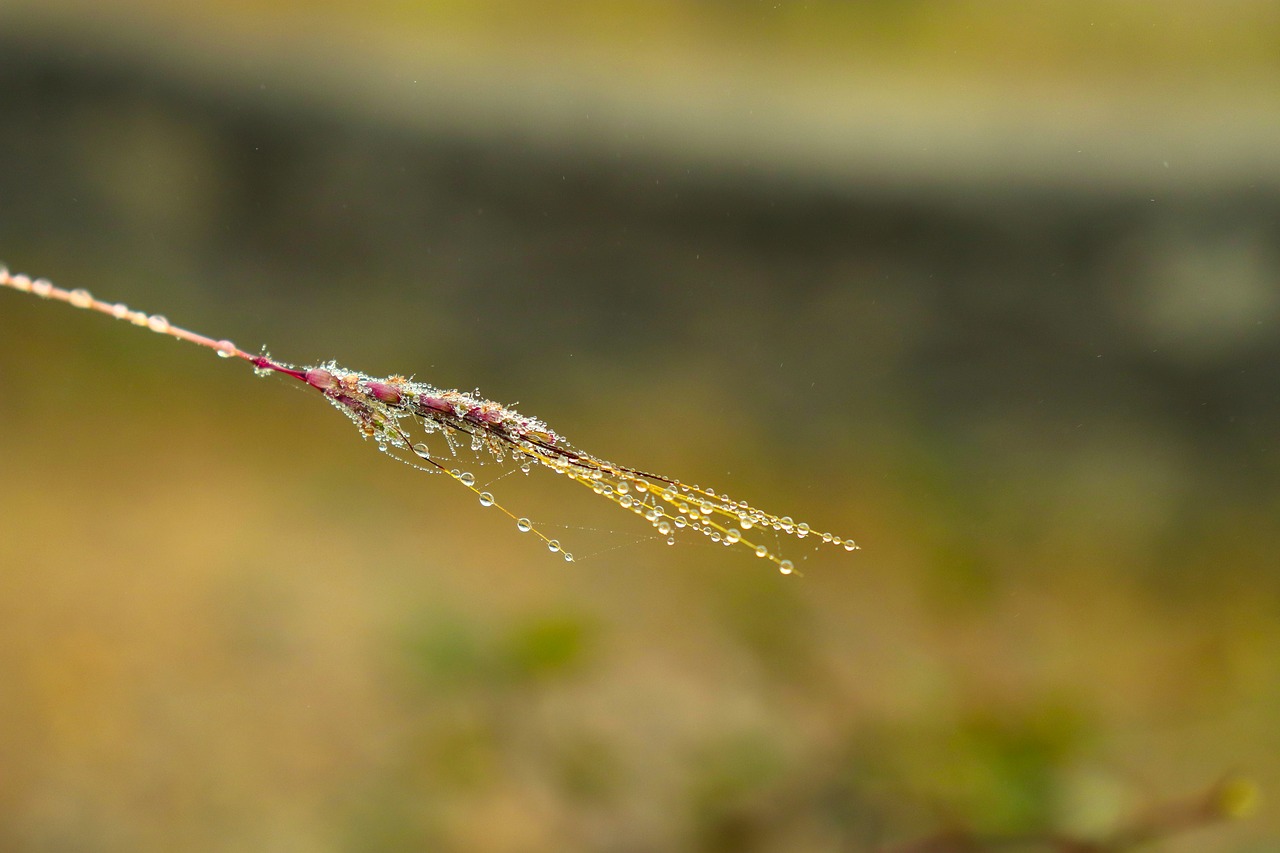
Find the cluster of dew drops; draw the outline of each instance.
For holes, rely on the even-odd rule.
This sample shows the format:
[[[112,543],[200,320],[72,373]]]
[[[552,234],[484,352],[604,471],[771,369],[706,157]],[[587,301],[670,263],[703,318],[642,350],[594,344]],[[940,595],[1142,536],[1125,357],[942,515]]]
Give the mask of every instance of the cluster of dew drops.
[[[382,451],[423,470],[446,474],[475,493],[483,507],[496,507],[514,519],[518,530],[538,536],[552,553],[560,553],[568,562],[574,559],[558,540],[544,535],[530,519],[516,516],[497,503],[492,493],[477,486],[474,474],[441,464],[422,442],[412,442],[405,425],[444,436],[451,457],[456,457],[460,443],[469,443],[472,452],[488,454],[500,462],[511,456],[526,475],[536,465],[566,477],[645,520],[670,545],[681,530],[692,530],[725,547],[739,546],[775,563],[782,574],[792,574],[796,566],[760,540],[767,536],[776,540],[779,534],[818,541],[851,551],[859,549],[855,541],[826,532],[818,533],[808,524],[768,513],[716,491],[611,463],[571,446],[540,421],[475,394],[441,389],[399,377],[377,378],[345,370],[332,362],[299,371],[307,382],[325,392],[330,401],[356,423],[366,437],[375,439]],[[270,363],[257,371],[268,374],[281,366]],[[409,458],[392,450],[409,451]]]

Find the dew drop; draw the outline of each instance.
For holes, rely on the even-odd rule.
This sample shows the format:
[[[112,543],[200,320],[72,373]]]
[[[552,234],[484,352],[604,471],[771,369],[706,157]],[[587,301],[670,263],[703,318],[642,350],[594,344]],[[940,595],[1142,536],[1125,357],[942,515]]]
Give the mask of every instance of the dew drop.
[[[549,540],[547,544],[548,550],[554,553],[559,551],[561,546],[558,540],[553,539]]]
[[[32,292],[32,282],[28,276],[21,274],[9,276],[8,280],[11,286],[20,291],[25,292]]]
[[[763,545],[760,545],[755,548],[755,553],[757,557],[763,558],[768,556],[768,551],[767,547]]]
[[[748,518],[744,516],[740,518],[739,523],[740,527],[744,530],[750,530],[754,525],[752,521]]]
[[[721,536],[719,532],[712,530],[708,527],[708,534],[713,542],[717,542],[721,541]]]
[[[110,312],[113,317],[117,319],[124,319],[129,315],[130,310],[126,304],[122,303],[116,303],[111,307]]]
[[[30,292],[42,298],[48,298],[52,295],[53,289],[52,282],[44,278],[38,278],[31,282]]]
[[[634,487],[636,491],[642,493],[647,492],[649,487],[648,484],[642,481],[635,481]]]
[[[844,547],[846,551],[851,551],[858,550],[858,546],[856,544],[853,540],[845,540]]]
[[[684,516],[677,516],[674,520],[675,527],[680,528],[684,528],[688,522]]]
[[[733,544],[739,542],[741,539],[741,533],[735,529],[725,531],[724,538],[727,544]]]
[[[791,560],[783,559],[779,565],[779,570],[782,574],[787,575],[791,574],[794,570],[794,565]]]
[[[656,528],[661,535],[669,535],[672,531],[672,527],[671,523],[665,520],[661,520],[656,526]]]
[[[147,326],[151,331],[162,334],[168,332],[170,328],[170,324],[167,318],[162,315],[156,314],[149,317],[147,321]]]
[[[534,527],[528,518],[521,518],[517,520],[517,529],[521,532],[529,532]]]
[[[802,522],[796,526],[796,534],[801,538],[807,537],[811,530],[810,525]]]
[[[624,481],[618,483],[616,489],[619,494],[627,494],[630,490],[628,483]]]
[[[624,508],[631,508],[635,501],[630,495],[623,495],[619,501],[620,505]]]
[[[237,348],[233,342],[224,339],[217,342],[216,347],[217,356],[224,358],[229,358],[234,356]]]
[[[674,545],[676,541],[674,537],[672,536],[671,536],[666,539],[666,543],[669,545]]]
[[[572,554],[568,552],[564,552],[563,556],[566,562],[574,562],[574,558]]]
[[[484,492],[479,495],[479,501],[482,506],[486,507],[493,506],[495,502],[491,493],[487,492]]]
[[[833,535],[828,532],[823,532],[821,539],[826,543],[831,543],[833,539]]]
[[[90,292],[84,289],[75,289],[69,293],[69,303],[73,306],[79,308],[89,308],[93,303],[93,298]]]
[[[413,445],[413,451],[419,456],[424,458],[429,456],[429,449],[425,443],[418,443]]]

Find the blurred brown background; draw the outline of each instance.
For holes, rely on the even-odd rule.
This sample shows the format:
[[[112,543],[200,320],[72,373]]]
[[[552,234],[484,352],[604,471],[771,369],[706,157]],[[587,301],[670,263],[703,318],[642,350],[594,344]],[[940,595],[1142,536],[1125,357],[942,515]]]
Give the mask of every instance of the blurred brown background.
[[[0,292],[0,483],[0,849],[27,851],[849,851],[917,840],[935,833],[1099,837],[1137,811],[1241,773],[1274,793],[1280,783],[1280,462],[1274,449],[1280,424],[1280,10],[1270,2],[810,3],[211,0],[189,4],[8,1],[0,7],[0,259],[295,363],[324,360],[471,389],[539,416],[590,452],[714,487],[861,542],[858,555],[790,547],[806,577],[784,579],[753,558],[687,541],[671,549],[554,476],[506,477],[493,488],[502,502],[562,531],[580,562],[555,561],[452,483],[390,464],[319,400],[155,334]],[[1161,850],[1274,851],[1280,822],[1265,800],[1252,820],[1177,835]]]

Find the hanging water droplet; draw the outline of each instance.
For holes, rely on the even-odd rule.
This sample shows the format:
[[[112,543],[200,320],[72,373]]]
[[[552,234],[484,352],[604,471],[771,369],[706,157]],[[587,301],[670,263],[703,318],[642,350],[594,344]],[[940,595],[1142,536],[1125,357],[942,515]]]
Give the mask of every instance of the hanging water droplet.
[[[666,538],[666,543],[669,545],[674,545],[676,541],[674,537],[673,536]]]
[[[167,333],[170,329],[169,321],[162,315],[156,314],[149,317],[146,324],[151,331],[162,334]]]
[[[52,294],[54,288],[52,282],[44,278],[38,278],[31,282],[30,292],[42,298],[49,298]]]
[[[827,531],[822,534],[822,540],[826,543],[831,543],[833,539],[833,535]]]
[[[672,529],[672,524],[664,519],[657,524],[656,528],[660,534],[667,535],[671,533]]]
[[[616,490],[620,494],[626,494],[629,492],[630,488],[626,481],[622,481],[617,484]]]
[[[731,529],[725,532],[724,537],[726,543],[731,544],[738,543],[741,539],[741,533],[735,529]]]
[[[619,504],[624,508],[631,508],[635,501],[630,495],[623,495],[619,500]]]
[[[684,516],[676,516],[674,520],[674,524],[676,528],[684,528],[688,522]]]
[[[552,539],[547,542],[548,550],[554,553],[559,551],[561,546],[558,540]]]
[[[93,298],[89,291],[84,289],[75,289],[70,292],[68,301],[73,306],[79,308],[89,308],[93,303]]]
[[[479,495],[479,501],[482,506],[489,507],[494,505],[495,501],[491,493],[487,492],[484,492]]]
[[[217,342],[216,347],[217,356],[224,358],[229,358],[235,355],[237,348],[233,342],[224,339]]]
[[[528,518],[521,518],[517,520],[517,529],[521,532],[528,532],[532,530],[533,526],[531,522]]]
[[[574,558],[572,554],[568,552],[564,552],[563,556],[566,562],[574,562]]]
[[[413,445],[413,450],[419,457],[428,457],[429,453],[428,446],[424,443],[418,443]]]
[[[126,304],[122,303],[115,303],[110,310],[112,316],[117,319],[124,319],[129,315],[130,310]]]
[[[798,537],[803,538],[809,534],[811,530],[810,525],[802,522],[796,526],[796,533]]]
[[[782,574],[787,575],[791,574],[794,570],[794,565],[791,560],[783,559],[779,565],[779,570]]]
[[[756,556],[762,558],[768,556],[768,551],[767,547],[763,545],[760,545],[755,548],[755,552]]]
[[[852,540],[846,540],[844,544],[845,551],[851,551],[858,550],[859,546]]]
[[[634,485],[636,491],[642,493],[647,492],[649,488],[648,484],[643,481],[637,480]]]
[[[754,526],[752,521],[744,515],[741,515],[739,521],[740,527],[744,530],[750,530]]]

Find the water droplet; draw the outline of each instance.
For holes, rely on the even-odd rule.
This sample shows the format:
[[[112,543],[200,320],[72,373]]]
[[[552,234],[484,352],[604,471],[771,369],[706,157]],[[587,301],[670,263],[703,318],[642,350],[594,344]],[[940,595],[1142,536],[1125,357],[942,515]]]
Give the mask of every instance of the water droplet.
[[[756,556],[762,558],[768,556],[768,551],[767,547],[763,545],[760,545],[755,548],[755,552]]]
[[[423,457],[429,456],[429,451],[427,445],[424,443],[418,443],[413,445],[413,450],[418,456]]]
[[[147,321],[147,326],[151,331],[162,334],[167,333],[170,329],[169,321],[162,315],[157,314],[149,317]]]
[[[547,542],[548,550],[554,553],[559,551],[561,546],[558,540],[552,539]]]
[[[729,529],[724,535],[725,541],[729,544],[733,544],[739,542],[741,539],[741,533],[735,529]]]
[[[84,289],[75,289],[69,293],[69,303],[73,306],[79,308],[89,308],[93,303],[93,298],[90,292]]]
[[[674,524],[676,528],[684,528],[688,522],[684,516],[677,516],[674,520]]]
[[[217,356],[224,358],[229,358],[234,356],[237,348],[233,342],[224,339],[217,342],[216,347]]]
[[[574,562],[574,558],[572,554],[568,552],[564,552],[563,556],[566,562]]]
[[[491,493],[487,492],[484,492],[479,495],[479,501],[482,506],[486,507],[493,506],[495,502]]]
[[[750,530],[754,526],[752,521],[744,516],[740,518],[739,523],[740,527],[744,530]]]
[[[811,531],[810,525],[803,522],[797,525],[796,530],[797,536],[804,539]]]
[[[822,534],[822,540],[827,543],[831,543],[833,539],[833,535],[827,531]]]
[[[113,317],[117,319],[124,319],[129,315],[130,310],[126,304],[122,303],[116,303],[111,307],[110,312]]]
[[[526,462],[519,467],[522,473],[527,475],[531,472],[532,464]]]
[[[32,288],[32,282],[28,276],[21,274],[9,276],[8,280],[11,286],[20,291],[25,292],[30,292]]]
[[[672,524],[664,519],[657,524],[656,528],[660,534],[667,535],[671,533],[672,529]]]
[[[636,491],[642,493],[647,492],[649,487],[648,484],[642,481],[635,481],[634,487]]]
[[[521,532],[529,532],[534,527],[528,518],[521,518],[517,520],[517,529]]]
[[[627,482],[623,481],[618,483],[616,489],[619,494],[626,494],[629,492],[630,488]]]
[[[844,543],[844,547],[846,551],[851,551],[858,550],[858,546],[856,544],[853,540],[846,540]]]
[[[676,541],[674,537],[668,537],[665,542],[669,545],[674,545]]]
[[[630,495],[623,495],[619,501],[620,505],[624,508],[631,508],[635,501]]]
[[[53,285],[48,279],[42,278],[38,278],[31,282],[30,292],[42,298],[49,298],[54,290]]]
[[[794,565],[791,560],[783,559],[779,565],[779,570],[782,574],[787,575],[791,574],[794,570]]]
[[[708,528],[710,538],[713,542],[717,542],[721,541],[721,536],[719,532],[712,530]]]
[[[645,519],[651,522],[656,522],[661,516],[657,510],[651,508],[644,513]]]

